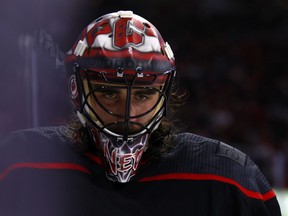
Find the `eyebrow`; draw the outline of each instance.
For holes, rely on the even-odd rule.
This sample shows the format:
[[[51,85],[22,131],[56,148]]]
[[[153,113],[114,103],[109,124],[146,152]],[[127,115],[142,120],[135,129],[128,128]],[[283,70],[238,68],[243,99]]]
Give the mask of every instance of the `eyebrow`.
[[[116,88],[110,87],[105,87],[101,86],[103,87],[98,87],[92,90],[94,90],[94,91],[103,93],[108,92],[116,93],[120,93],[120,90]]]
[[[158,91],[157,90],[152,88],[153,89],[148,88],[150,89],[136,89],[134,92],[137,94],[145,94],[152,95],[158,93]]]
[[[157,90],[153,88],[136,88],[136,90],[135,88],[133,92],[132,90],[132,94],[141,94],[152,95],[158,93],[158,90]],[[112,93],[120,93],[120,89],[127,89],[125,88],[120,88],[101,86],[102,87],[98,87],[93,90],[96,92],[103,93],[107,92]]]

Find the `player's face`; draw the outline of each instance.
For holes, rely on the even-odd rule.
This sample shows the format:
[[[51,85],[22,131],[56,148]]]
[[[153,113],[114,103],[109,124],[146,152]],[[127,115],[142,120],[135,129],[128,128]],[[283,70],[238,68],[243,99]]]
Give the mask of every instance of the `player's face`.
[[[134,86],[131,90],[127,90],[126,86],[104,85],[100,85],[96,83],[93,87],[94,91],[94,97],[92,97],[91,104],[93,109],[101,119],[103,121],[104,125],[111,124],[112,130],[117,133],[121,133],[123,130],[123,123],[121,127],[115,123],[113,127],[113,123],[118,122],[124,122],[128,120],[129,122],[133,122],[129,127],[130,132],[136,132],[141,129],[144,129],[139,125],[145,125],[153,116],[158,109],[160,102],[159,98],[161,97],[160,88],[159,86]]]

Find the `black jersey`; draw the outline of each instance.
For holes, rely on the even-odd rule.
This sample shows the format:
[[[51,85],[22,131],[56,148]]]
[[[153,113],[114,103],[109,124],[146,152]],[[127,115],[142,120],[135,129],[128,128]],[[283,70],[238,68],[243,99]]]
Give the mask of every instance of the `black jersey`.
[[[96,155],[78,152],[62,133],[63,127],[52,127],[18,131],[13,133],[0,143],[0,216],[92,216],[143,215],[212,216],[250,216],[254,215],[263,216],[281,216],[279,205],[275,195],[269,184],[257,166],[242,152],[230,146],[219,141],[206,138],[189,133],[178,134],[173,151],[159,159],[152,161],[141,168],[130,183],[113,183],[107,179],[100,160]]]

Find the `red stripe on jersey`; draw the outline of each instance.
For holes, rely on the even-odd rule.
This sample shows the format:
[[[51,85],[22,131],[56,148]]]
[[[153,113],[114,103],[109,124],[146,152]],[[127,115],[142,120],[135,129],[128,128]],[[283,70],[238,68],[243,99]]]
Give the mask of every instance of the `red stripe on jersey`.
[[[173,173],[169,174],[164,174],[156,176],[146,177],[143,178],[137,181],[142,182],[149,182],[153,181],[170,180],[210,180],[222,182],[230,184],[235,186],[240,189],[240,191],[250,198],[259,199],[265,201],[270,199],[276,196],[274,192],[271,190],[263,194],[253,191],[247,189],[243,187],[237,182],[231,179],[221,176],[210,174],[202,174],[182,173]]]
[[[97,156],[91,153],[86,153],[85,155],[91,159],[93,161],[100,165],[102,165],[101,159]]]
[[[7,168],[1,173],[0,174],[0,180],[2,180],[9,175],[10,172],[16,169],[21,168],[25,168],[44,169],[65,169],[78,171],[86,173],[91,175],[92,173],[86,168],[85,167],[78,164],[70,163],[64,163],[66,162],[60,163],[48,163],[40,162],[42,163],[32,162],[25,162],[21,163],[16,163],[11,165]]]

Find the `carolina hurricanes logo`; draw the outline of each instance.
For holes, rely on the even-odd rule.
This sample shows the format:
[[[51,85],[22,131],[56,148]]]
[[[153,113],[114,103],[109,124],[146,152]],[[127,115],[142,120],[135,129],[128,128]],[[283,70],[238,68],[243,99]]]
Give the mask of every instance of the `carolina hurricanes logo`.
[[[78,91],[77,86],[76,79],[75,75],[72,75],[69,80],[69,85],[70,95],[72,99],[75,99],[78,95]]]

